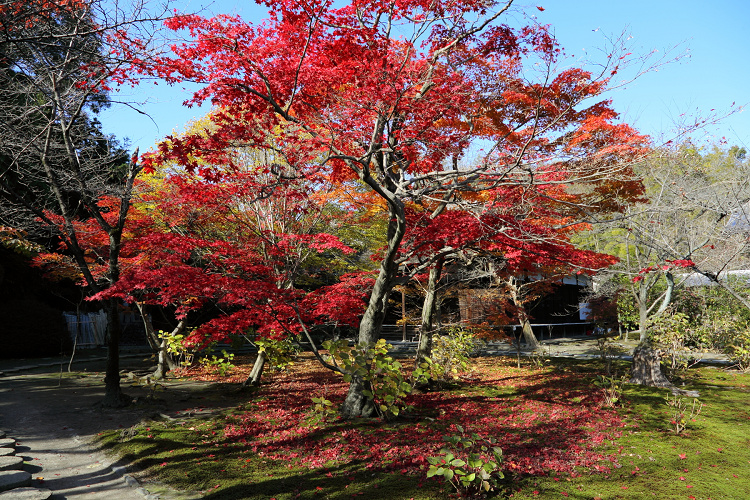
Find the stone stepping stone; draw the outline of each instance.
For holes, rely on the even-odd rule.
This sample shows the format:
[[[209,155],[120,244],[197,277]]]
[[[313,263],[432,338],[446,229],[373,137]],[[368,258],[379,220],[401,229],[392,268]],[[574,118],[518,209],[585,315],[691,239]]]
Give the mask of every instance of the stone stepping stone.
[[[0,494],[0,500],[46,500],[51,498],[52,494],[51,490],[42,488],[26,487],[18,488]]]
[[[21,470],[23,465],[23,458],[19,456],[4,456],[0,458],[0,471],[15,470]]]
[[[8,456],[12,456],[16,454],[16,452],[15,448],[0,448],[0,457]]]
[[[14,448],[16,444],[16,440],[12,438],[0,438],[0,448]]]
[[[31,473],[24,471],[0,471],[0,492],[4,492],[15,488],[26,487],[31,485],[32,478]]]

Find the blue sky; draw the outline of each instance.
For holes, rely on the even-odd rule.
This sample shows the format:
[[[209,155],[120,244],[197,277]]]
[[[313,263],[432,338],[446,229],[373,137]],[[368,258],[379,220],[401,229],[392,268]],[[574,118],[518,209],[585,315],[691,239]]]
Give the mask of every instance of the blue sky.
[[[531,3],[517,1],[508,24],[522,24],[525,16],[534,16],[539,23],[549,24],[571,60],[569,65],[585,59],[597,59],[608,38],[618,37],[623,32],[628,32],[630,50],[635,54],[648,54],[655,50],[657,56],[667,53],[674,57],[684,55],[681,59],[644,75],[610,95],[623,121],[654,137],[672,137],[679,121],[690,117],[724,113],[750,103],[750,3],[745,0],[714,0],[710,2],[690,0],[541,0]],[[105,130],[121,139],[127,137],[144,152],[165,136],[182,129],[188,121],[205,113],[207,108],[186,108],[181,104],[190,94],[181,87],[157,86],[147,83],[134,90],[123,90],[123,98],[135,101],[148,101],[141,108],[150,118],[122,106],[114,106],[101,117]],[[697,135],[694,140],[716,143],[724,138],[729,145],[736,144],[750,149],[750,107],[743,112],[735,113]],[[259,22],[266,11],[250,0],[180,0],[174,5],[186,11],[204,10],[205,14],[230,13],[241,15],[246,21]]]

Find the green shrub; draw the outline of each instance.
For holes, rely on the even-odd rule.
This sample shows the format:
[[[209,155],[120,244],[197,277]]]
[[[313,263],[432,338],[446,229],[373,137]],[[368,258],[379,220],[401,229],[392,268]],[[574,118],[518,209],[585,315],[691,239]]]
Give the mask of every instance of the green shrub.
[[[468,371],[469,359],[478,349],[480,341],[468,330],[461,328],[450,328],[445,335],[436,335],[433,340],[432,354],[430,358],[429,375],[434,381],[441,382],[451,380]]]
[[[468,435],[460,425],[455,425],[461,434],[443,437],[448,445],[440,450],[441,456],[427,458],[430,466],[427,472],[427,477],[441,476],[452,484],[459,494],[463,496],[476,496],[493,490],[497,487],[499,480],[504,478],[500,465],[503,458],[501,448],[495,446],[496,442],[494,438],[484,438],[475,433]]]
[[[376,410],[381,418],[388,419],[398,416],[401,411],[411,408],[404,403],[404,398],[412,391],[412,387],[403,375],[401,363],[388,355],[389,346],[384,339],[379,339],[376,343],[367,345],[356,345],[350,349],[347,340],[342,339],[338,341],[327,341],[323,342],[323,348],[328,350],[335,363],[342,368],[345,373],[343,377],[346,382],[350,382],[355,375],[361,378],[369,387],[362,393],[375,403]]]
[[[280,340],[268,338],[260,337],[253,342],[258,346],[259,351],[264,351],[267,356],[267,360],[270,365],[272,370],[277,371],[287,371],[289,367],[293,364],[299,350],[292,340],[288,338],[284,338]]]
[[[663,362],[666,368],[667,379],[673,380],[683,374],[691,365],[692,351],[696,350],[694,338],[695,327],[691,323],[687,315],[680,312],[668,311],[658,317],[650,319],[648,327],[651,341],[666,352],[666,356]]]
[[[716,329],[715,336],[716,347],[728,356],[735,367],[745,372],[750,371],[750,321],[732,317],[728,318],[723,318],[715,324]]]
[[[199,362],[203,367],[215,374],[222,376],[228,375],[236,367],[232,362],[234,358],[234,353],[229,353],[225,350],[221,351],[222,356],[217,356],[213,354],[200,359]]]

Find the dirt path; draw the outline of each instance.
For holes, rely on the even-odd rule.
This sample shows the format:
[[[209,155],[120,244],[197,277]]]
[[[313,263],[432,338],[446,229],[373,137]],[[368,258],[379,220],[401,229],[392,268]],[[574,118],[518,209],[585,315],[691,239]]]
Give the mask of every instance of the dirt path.
[[[51,489],[55,499],[88,499],[127,500],[197,498],[197,494],[181,494],[157,484],[140,485],[109,457],[97,450],[91,440],[102,430],[132,427],[143,419],[158,418],[162,415],[175,417],[186,412],[209,412],[215,409],[236,406],[242,399],[242,395],[207,384],[175,380],[165,384],[165,388],[151,395],[151,388],[131,385],[127,380],[123,380],[124,391],[138,401],[132,407],[121,410],[101,409],[95,405],[103,397],[103,375],[96,371],[102,369],[101,362],[76,363],[74,369],[89,371],[83,373],[59,374],[60,367],[43,367],[16,372],[8,371],[0,378],[0,428],[18,441],[17,455],[24,457],[24,470],[33,474],[33,486]],[[146,366],[140,358],[122,361],[122,366],[130,370],[142,369]],[[4,365],[0,361],[0,372]]]

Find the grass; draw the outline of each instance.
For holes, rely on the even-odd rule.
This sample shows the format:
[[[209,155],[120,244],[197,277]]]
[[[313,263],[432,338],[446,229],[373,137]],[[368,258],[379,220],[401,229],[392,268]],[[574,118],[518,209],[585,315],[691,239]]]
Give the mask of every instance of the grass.
[[[142,476],[211,499],[292,499],[297,498],[444,499],[454,492],[451,486],[436,478],[426,479],[426,457],[439,455],[443,436],[457,433],[455,424],[485,436],[494,436],[505,452],[504,479],[501,490],[494,493],[498,498],[651,498],[750,499],[750,375],[706,367],[690,370],[685,379],[685,389],[700,390],[701,412],[680,435],[669,429],[673,414],[665,402],[667,390],[625,385],[624,406],[615,410],[604,407],[601,390],[590,383],[601,368],[597,361],[559,360],[544,368],[515,367],[515,361],[502,358],[475,359],[473,377],[444,391],[413,395],[409,401],[416,408],[402,419],[387,423],[370,420],[344,421],[334,418],[322,420],[312,412],[311,397],[323,395],[338,404],[346,388],[338,378],[309,361],[299,363],[287,374],[278,375],[236,409],[204,420],[178,415],[177,420],[144,422],[130,429],[105,432],[100,437],[100,445],[140,471]]]
[[[548,498],[554,496],[565,496],[573,498],[632,499],[652,498],[667,499],[750,499],[750,414],[748,406],[750,399],[750,375],[726,372],[715,368],[701,368],[690,371],[688,387],[700,390],[700,400],[704,405],[699,415],[679,434],[670,431],[673,412],[664,402],[668,391],[630,385],[625,390],[625,407],[620,411],[633,422],[626,433],[607,449],[620,455],[619,467],[605,474],[582,474],[560,478],[525,478],[513,498]],[[683,398],[689,403],[694,398]]]

